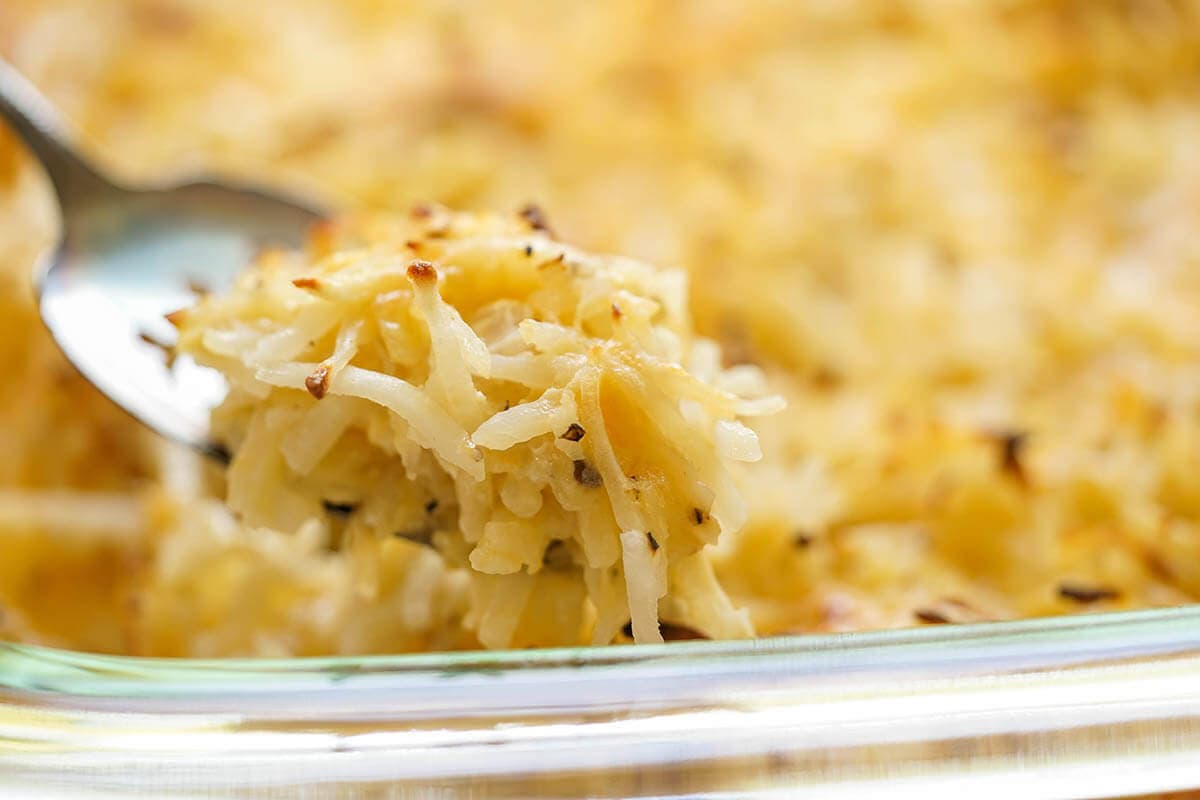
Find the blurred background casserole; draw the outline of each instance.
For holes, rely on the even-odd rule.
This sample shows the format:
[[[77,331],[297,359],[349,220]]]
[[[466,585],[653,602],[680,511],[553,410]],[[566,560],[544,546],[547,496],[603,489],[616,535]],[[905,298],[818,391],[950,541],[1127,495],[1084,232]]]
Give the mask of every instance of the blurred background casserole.
[[[446,3],[8,0],[0,8],[0,50],[77,122],[93,155],[116,174],[138,178],[201,170],[318,187],[343,207],[401,211],[426,200],[466,209],[515,209],[536,200],[566,242],[690,269],[696,323],[737,361],[761,365],[790,402],[788,412],[756,424],[766,456],[746,485],[752,520],[717,552],[720,581],[763,634],[949,623],[1188,603],[1200,592],[1200,10],[1192,0],[921,2],[770,2]],[[6,381],[0,396],[0,631],[5,638],[100,652],[206,656],[386,652],[476,646],[449,609],[415,616],[398,575],[348,582],[341,558],[285,538],[215,538],[189,524],[188,512],[219,480],[194,458],[144,432],[72,373],[38,323],[28,284],[30,267],[55,222],[48,189],[11,134],[0,134],[0,361]]]

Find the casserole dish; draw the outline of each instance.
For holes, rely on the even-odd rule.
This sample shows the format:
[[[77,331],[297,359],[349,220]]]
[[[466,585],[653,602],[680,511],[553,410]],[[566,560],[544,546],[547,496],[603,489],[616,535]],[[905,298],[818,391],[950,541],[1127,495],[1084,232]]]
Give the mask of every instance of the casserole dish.
[[[160,660],[86,655],[8,644],[0,652],[0,788],[6,796],[70,797],[140,796],[471,797],[939,797],[981,790],[985,795],[1072,798],[1116,797],[1200,787],[1200,609],[1182,608],[1080,617],[722,643],[292,660]]]

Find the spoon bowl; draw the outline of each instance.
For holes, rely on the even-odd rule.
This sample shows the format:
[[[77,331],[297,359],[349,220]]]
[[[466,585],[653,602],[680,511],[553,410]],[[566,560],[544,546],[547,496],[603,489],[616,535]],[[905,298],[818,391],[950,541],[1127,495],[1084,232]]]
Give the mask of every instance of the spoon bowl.
[[[209,436],[209,413],[225,394],[225,384],[219,373],[197,365],[187,357],[170,355],[176,332],[164,315],[194,303],[197,291],[222,290],[265,247],[298,245],[321,215],[310,205],[254,189],[213,182],[196,182],[140,189],[120,185],[106,178],[73,150],[70,130],[46,100],[21,76],[0,60],[0,113],[18,132],[38,158],[54,186],[62,213],[58,243],[35,268],[33,277],[42,319],[65,355],[84,376],[119,405],[157,432],[216,456],[224,451]]]

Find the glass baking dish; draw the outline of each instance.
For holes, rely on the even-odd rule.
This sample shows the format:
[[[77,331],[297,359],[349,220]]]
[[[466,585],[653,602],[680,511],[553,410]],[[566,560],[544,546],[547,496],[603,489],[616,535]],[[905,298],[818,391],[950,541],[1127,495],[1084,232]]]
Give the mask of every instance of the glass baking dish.
[[[750,797],[931,797],[983,790],[986,796],[1113,797],[1200,787],[1200,607],[851,634],[601,648],[279,660],[163,660],[89,655],[14,644],[0,645],[0,797],[128,797],[132,796],[381,798]]]

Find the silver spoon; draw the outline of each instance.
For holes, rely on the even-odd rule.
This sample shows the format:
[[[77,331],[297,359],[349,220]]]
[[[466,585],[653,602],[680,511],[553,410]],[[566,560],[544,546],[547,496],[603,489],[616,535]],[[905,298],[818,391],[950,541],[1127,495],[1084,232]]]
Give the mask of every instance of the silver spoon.
[[[52,183],[62,212],[57,245],[36,265],[33,278],[42,319],[66,356],[89,381],[139,420],[160,433],[216,456],[223,452],[209,435],[209,413],[227,391],[220,375],[181,356],[168,367],[161,345],[173,345],[176,333],[163,315],[195,302],[194,286],[217,290],[227,286],[258,250],[267,245],[297,245],[320,216],[313,206],[252,189],[207,181],[136,187],[119,185],[103,176],[74,149],[72,130],[47,99],[7,63],[0,59],[0,115],[11,124],[40,161]]]

